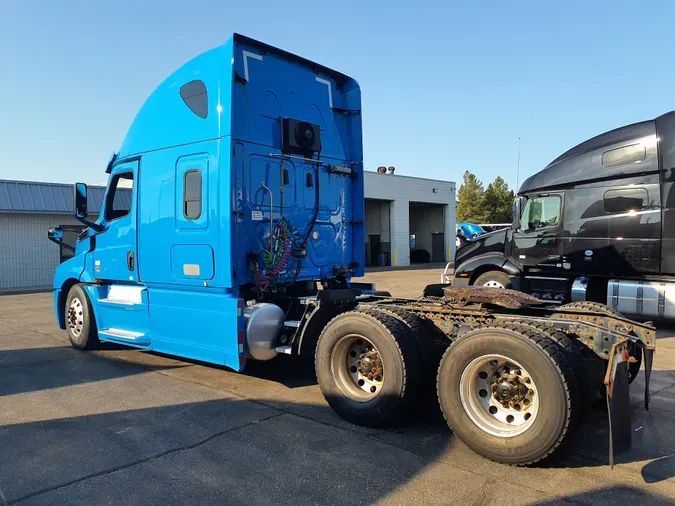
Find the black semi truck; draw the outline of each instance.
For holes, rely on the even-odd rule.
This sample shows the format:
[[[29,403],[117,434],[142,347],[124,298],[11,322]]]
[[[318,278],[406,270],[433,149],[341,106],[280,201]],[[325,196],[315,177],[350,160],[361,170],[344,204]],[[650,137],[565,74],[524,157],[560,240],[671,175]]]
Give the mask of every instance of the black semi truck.
[[[544,300],[561,303],[584,301],[602,302],[623,313],[649,318],[675,318],[675,112],[670,112],[654,119],[624,126],[589,139],[564,153],[523,183],[514,202],[512,227],[480,236],[457,250],[454,277],[444,276],[455,287],[472,285],[518,289]]]

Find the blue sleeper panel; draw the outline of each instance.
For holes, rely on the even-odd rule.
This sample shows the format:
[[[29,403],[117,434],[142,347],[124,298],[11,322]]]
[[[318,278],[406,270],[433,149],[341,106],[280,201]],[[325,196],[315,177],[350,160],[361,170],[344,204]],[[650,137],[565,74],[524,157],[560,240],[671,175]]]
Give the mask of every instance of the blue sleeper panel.
[[[238,299],[227,293],[220,293],[213,291],[187,291],[183,289],[160,287],[148,287],[150,318],[153,330],[152,349],[161,352],[223,365],[236,370],[240,370],[238,331],[243,328],[243,318]]]

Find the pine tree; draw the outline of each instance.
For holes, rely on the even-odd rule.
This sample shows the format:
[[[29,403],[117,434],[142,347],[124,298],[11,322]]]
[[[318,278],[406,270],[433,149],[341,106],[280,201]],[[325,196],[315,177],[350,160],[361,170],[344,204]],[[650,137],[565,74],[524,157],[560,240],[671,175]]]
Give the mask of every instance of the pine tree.
[[[458,192],[458,198],[456,210],[456,214],[457,222],[465,222],[480,223],[484,222],[485,216],[484,197],[483,199],[484,189],[482,182],[478,180],[474,174],[467,170],[464,174],[463,178],[463,182]]]
[[[484,193],[484,205],[486,222],[491,223],[507,223],[511,222],[512,210],[512,205],[514,197],[513,191],[509,189],[507,184],[499,175],[493,182],[489,184]]]

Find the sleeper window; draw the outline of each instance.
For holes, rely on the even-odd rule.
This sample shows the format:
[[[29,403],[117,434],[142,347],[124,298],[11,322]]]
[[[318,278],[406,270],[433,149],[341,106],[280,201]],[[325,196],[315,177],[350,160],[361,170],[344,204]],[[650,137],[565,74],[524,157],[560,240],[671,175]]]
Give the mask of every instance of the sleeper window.
[[[640,210],[647,207],[649,202],[647,189],[642,188],[631,188],[627,189],[611,190],[605,192],[603,199],[606,213],[620,213]]]
[[[196,220],[201,216],[202,206],[202,178],[200,170],[190,170],[185,173],[184,179],[183,198],[183,213],[186,219],[191,220]]]
[[[203,81],[199,80],[195,80],[183,85],[180,89],[180,95],[184,102],[191,111],[200,118],[206,119],[208,115],[208,96],[206,87]]]

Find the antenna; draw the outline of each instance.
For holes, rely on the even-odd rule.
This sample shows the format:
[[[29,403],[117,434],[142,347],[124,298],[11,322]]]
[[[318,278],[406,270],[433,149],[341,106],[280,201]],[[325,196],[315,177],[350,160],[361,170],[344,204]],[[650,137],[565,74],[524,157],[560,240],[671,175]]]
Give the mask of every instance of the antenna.
[[[520,135],[518,138],[517,158],[517,177],[516,192],[518,192],[519,188],[519,176],[520,156]]]

